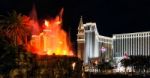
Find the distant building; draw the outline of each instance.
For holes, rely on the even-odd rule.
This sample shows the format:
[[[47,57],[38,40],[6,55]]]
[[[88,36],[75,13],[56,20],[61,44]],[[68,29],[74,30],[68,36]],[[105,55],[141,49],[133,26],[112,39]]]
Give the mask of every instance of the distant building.
[[[97,58],[102,58],[100,57],[107,58],[112,58],[112,38],[104,36],[99,35],[98,31],[97,30],[96,23],[90,23],[92,22],[84,24],[83,23],[82,17],[81,17],[78,29],[77,39],[78,45],[78,57],[82,59],[84,62],[85,63],[89,63],[90,59]]]
[[[138,33],[134,33],[118,34],[114,34],[113,37],[113,56],[116,57],[121,57],[125,55],[126,54],[129,56],[149,56],[150,54],[150,32],[136,32]]]

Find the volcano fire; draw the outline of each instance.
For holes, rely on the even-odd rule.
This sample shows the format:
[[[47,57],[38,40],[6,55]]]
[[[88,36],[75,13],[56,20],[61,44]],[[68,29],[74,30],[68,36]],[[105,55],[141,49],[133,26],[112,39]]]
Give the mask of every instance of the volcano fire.
[[[67,35],[65,31],[61,28],[62,24],[62,17],[63,9],[62,9],[59,14],[59,15],[54,18],[55,19],[45,20],[45,21],[43,25],[41,26],[42,28],[42,32],[39,32],[41,33],[37,35],[33,34],[32,37],[31,41],[30,42],[30,51],[34,52],[35,54],[42,55],[54,55],[52,54],[59,55],[67,55],[72,56],[73,54],[72,49],[71,51],[70,41],[68,37],[67,39]]]

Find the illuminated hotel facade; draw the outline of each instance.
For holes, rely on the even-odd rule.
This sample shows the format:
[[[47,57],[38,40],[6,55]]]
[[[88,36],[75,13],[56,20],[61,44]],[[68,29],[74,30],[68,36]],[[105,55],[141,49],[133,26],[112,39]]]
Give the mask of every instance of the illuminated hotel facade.
[[[89,60],[92,58],[100,58],[109,59],[113,59],[117,57],[121,58],[125,56],[125,55],[132,56],[150,56],[150,32],[138,32],[134,33],[118,34],[113,34],[113,37],[108,37],[100,35],[99,35],[97,30],[96,23],[85,23],[84,25],[81,17],[80,22],[78,28],[77,40],[78,46],[77,52],[78,50],[78,55],[76,55],[84,61],[84,63],[89,63]]]
[[[112,38],[100,35],[99,34],[97,30],[96,23],[90,23],[92,22],[84,24],[83,25],[82,17],[81,17],[78,29],[77,39],[78,45],[78,55],[76,55],[84,61],[84,63],[89,63],[90,59],[94,58],[98,58],[102,56],[102,57],[107,58],[113,58],[111,57],[112,55]]]
[[[123,54],[128,54],[130,56],[149,56],[150,54],[150,32],[136,32],[138,33],[134,33],[118,34],[114,34],[113,37],[113,56],[116,57],[120,57],[125,55]]]

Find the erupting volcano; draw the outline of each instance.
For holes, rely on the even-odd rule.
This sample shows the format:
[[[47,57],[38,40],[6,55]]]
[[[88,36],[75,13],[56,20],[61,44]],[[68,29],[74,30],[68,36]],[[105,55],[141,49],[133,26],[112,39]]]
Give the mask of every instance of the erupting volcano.
[[[30,50],[34,53],[35,53],[39,55],[54,55],[52,54],[59,55],[67,55],[72,56],[73,54],[71,49],[70,42],[69,38],[67,38],[67,35],[65,31],[61,28],[62,24],[62,18],[63,8],[60,12],[60,14],[53,19],[47,20],[49,19],[45,20],[45,21],[43,25],[41,26],[42,30],[43,31],[39,33],[41,34],[35,35],[33,33],[32,38],[30,44],[31,48],[30,46]]]

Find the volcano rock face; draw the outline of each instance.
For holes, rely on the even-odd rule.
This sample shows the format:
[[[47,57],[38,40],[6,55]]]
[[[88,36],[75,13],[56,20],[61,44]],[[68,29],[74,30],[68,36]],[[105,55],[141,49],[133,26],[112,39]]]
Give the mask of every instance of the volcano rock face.
[[[53,55],[51,56],[36,56],[36,58],[32,59],[32,62],[28,65],[24,63],[24,66],[23,64],[21,65],[17,68],[11,70],[10,73],[10,78],[81,78],[82,68],[82,64],[81,60],[76,57],[68,56],[57,56]],[[74,69],[72,65],[74,62],[75,64]]]

